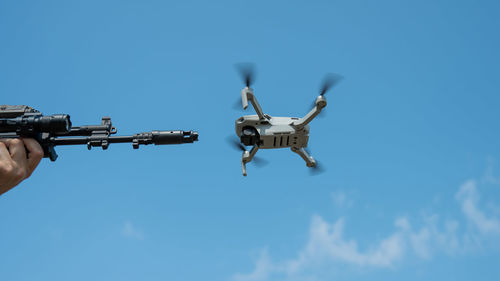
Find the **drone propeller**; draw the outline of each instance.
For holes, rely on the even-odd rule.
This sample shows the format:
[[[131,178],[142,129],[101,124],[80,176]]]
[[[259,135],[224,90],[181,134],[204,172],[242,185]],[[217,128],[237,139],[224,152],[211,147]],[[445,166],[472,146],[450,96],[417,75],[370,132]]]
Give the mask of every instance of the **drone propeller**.
[[[255,65],[252,63],[237,63],[239,64],[235,64],[235,66],[238,71],[243,79],[244,83],[245,83],[246,87],[250,87],[255,81]]]
[[[268,163],[269,165],[269,161],[266,160],[260,157],[256,156],[254,156],[252,160],[252,162],[254,162],[256,166],[261,167],[263,167],[267,165]]]
[[[320,88],[320,95],[322,96],[328,91],[340,82],[343,78],[342,76],[338,74],[329,73],[324,77],[323,82]]]
[[[228,137],[227,140],[229,143],[235,150],[246,151],[246,148],[236,139],[232,137]],[[266,160],[256,156],[254,156],[251,162],[255,163],[256,166],[261,167],[262,167],[268,164],[269,162]]]
[[[231,137],[228,137],[227,140],[232,146],[233,148],[237,150],[246,151],[246,149],[238,140]]]
[[[338,74],[328,73],[324,78],[319,91],[321,96],[324,96],[328,91],[339,83],[343,78],[342,76]],[[318,117],[325,117],[325,111],[323,110]],[[311,107],[313,107],[317,104],[315,102],[311,102]]]
[[[325,171],[324,167],[316,160],[316,166],[310,168],[309,172],[311,176],[315,176],[324,173]]]
[[[236,98],[231,107],[234,110],[239,111],[243,111],[241,98]]]

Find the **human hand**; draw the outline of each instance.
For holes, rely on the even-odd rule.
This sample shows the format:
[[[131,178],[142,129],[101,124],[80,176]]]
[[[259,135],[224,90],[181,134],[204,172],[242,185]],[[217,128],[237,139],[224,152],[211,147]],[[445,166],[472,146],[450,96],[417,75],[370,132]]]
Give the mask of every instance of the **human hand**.
[[[0,195],[11,189],[30,176],[39,163],[43,156],[44,155],[43,150],[40,145],[36,140],[29,138],[14,138],[10,139],[0,139]]]

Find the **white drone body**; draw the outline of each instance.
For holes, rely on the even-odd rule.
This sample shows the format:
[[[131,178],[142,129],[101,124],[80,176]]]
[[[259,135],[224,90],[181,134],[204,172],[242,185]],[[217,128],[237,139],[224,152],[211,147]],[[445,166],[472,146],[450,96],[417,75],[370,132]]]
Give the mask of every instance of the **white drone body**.
[[[258,115],[249,115],[238,118],[235,122],[235,130],[237,135],[242,143],[247,146],[253,146],[250,151],[244,150],[242,156],[242,172],[245,177],[247,174],[245,165],[251,161],[259,149],[289,148],[303,158],[307,166],[312,168],[317,166],[316,160],[304,149],[307,147],[309,138],[309,123],[320,113],[327,103],[324,95],[319,95],[316,99],[315,104],[311,111],[301,118],[295,117],[274,117],[264,114],[253,92],[253,89],[247,86],[241,92],[242,105],[245,110],[248,106],[248,102],[250,101]]]

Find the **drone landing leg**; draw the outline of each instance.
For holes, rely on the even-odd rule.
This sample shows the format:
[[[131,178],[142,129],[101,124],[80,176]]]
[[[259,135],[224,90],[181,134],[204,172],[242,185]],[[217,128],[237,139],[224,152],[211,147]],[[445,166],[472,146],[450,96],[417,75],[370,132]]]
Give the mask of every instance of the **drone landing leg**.
[[[246,164],[243,160],[242,163],[242,172],[243,176],[247,176],[246,168]]]
[[[250,152],[248,151],[244,151],[242,157],[242,170],[243,176],[247,176],[246,167],[246,163],[249,163],[253,158],[258,150],[259,149],[257,145],[254,145]]]
[[[304,148],[300,148],[292,147],[291,150],[296,153],[304,159],[306,163],[306,166],[310,167],[314,167],[316,166],[316,162],[314,158],[308,154],[306,150]]]

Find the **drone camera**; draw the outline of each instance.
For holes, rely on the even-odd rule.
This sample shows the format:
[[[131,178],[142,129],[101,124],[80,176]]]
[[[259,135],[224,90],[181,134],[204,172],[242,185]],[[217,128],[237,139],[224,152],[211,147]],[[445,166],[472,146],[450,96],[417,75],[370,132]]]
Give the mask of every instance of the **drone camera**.
[[[260,144],[260,135],[255,128],[250,126],[245,126],[242,130],[240,137],[242,143],[246,146],[253,146],[256,144]]]

